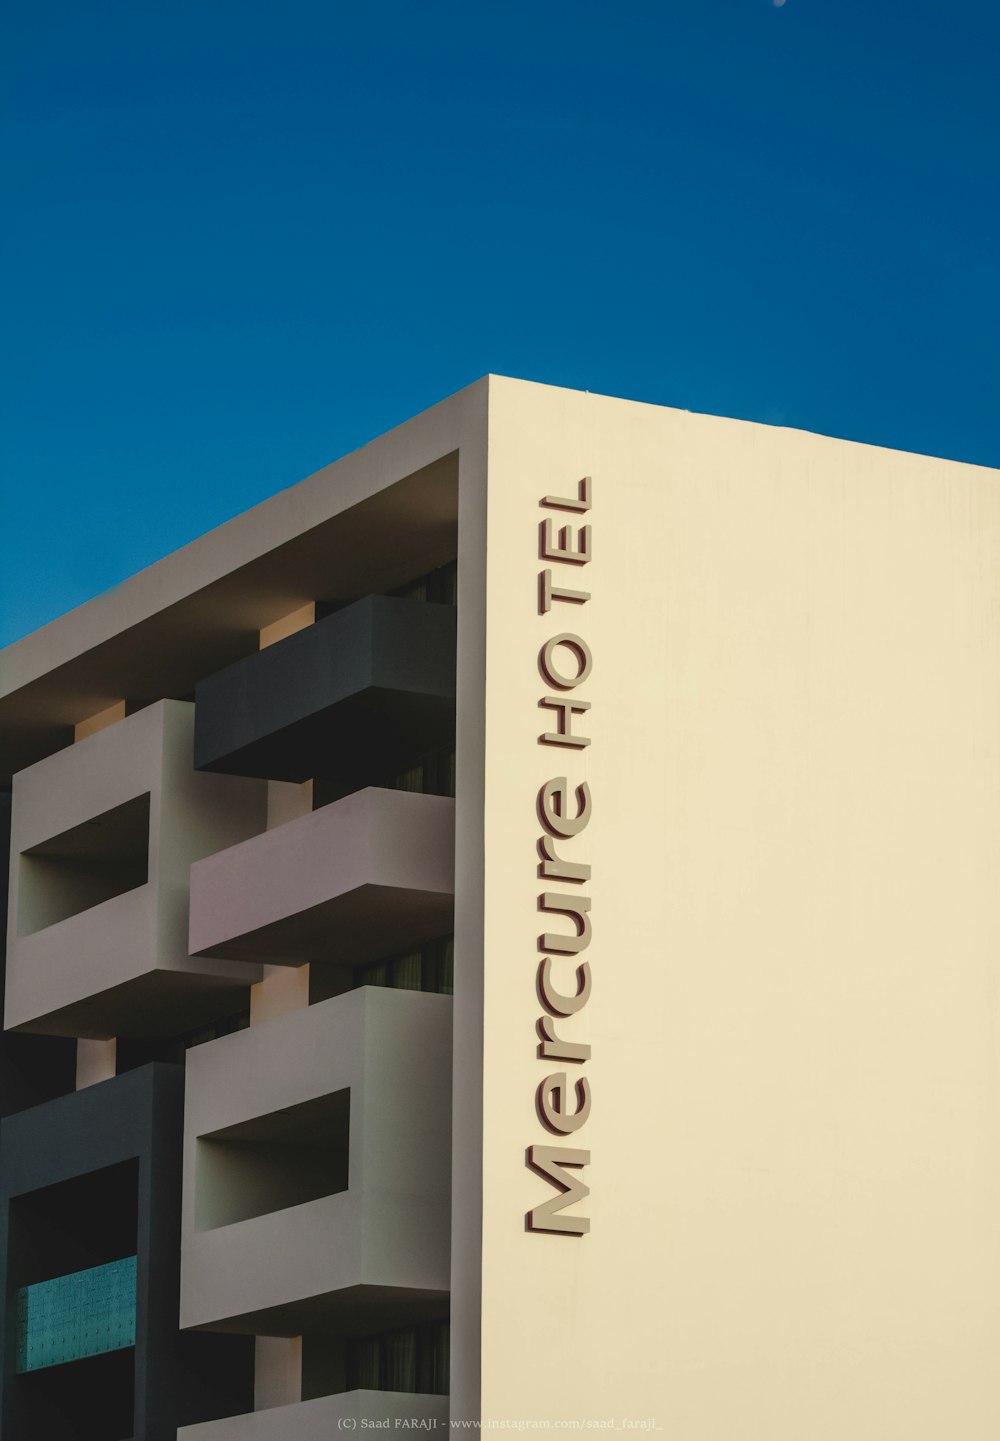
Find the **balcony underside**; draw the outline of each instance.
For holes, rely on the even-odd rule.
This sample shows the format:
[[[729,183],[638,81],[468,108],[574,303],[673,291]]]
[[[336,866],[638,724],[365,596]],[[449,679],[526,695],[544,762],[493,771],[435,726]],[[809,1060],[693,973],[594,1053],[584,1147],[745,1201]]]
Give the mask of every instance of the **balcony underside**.
[[[376,958],[409,950],[449,932],[453,927],[453,896],[375,885],[365,885],[305,910],[216,944],[197,954],[205,956],[274,964],[300,965],[306,962],[330,962],[354,965]]]
[[[101,1039],[114,1036],[126,1038],[165,1038],[192,1032],[242,1005],[257,974],[250,971],[242,981],[221,981],[216,977],[156,969],[101,992],[81,998],[16,1027],[21,1033]]]
[[[328,1334],[345,1338],[361,1333],[379,1331],[446,1318],[449,1313],[449,1291],[440,1289],[360,1284],[249,1311],[187,1328],[205,1332],[296,1336],[321,1325]]]

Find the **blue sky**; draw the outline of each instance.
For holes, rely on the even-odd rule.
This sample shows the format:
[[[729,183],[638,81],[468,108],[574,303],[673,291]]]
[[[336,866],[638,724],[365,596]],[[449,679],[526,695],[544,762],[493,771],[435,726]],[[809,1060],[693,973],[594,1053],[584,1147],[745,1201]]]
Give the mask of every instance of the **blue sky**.
[[[560,0],[341,4],[324,0],[6,0],[0,15],[0,467],[0,644],[8,642],[489,371],[1000,466],[1000,9],[994,1],[860,0]]]

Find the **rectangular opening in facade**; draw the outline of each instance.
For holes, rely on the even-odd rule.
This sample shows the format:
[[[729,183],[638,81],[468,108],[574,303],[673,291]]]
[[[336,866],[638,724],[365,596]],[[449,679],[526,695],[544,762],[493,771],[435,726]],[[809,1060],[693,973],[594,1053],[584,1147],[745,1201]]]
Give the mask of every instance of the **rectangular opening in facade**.
[[[148,792],[104,812],[21,853],[19,866],[18,935],[24,937],[89,909],[148,882],[150,797]]]
[[[195,1177],[195,1224],[198,1231],[211,1230],[346,1191],[349,1170],[350,1088],[215,1131],[198,1138]]]
[[[15,1197],[10,1206],[8,1322],[13,1331],[13,1380],[10,1419],[16,1435],[45,1437],[47,1441],[121,1441],[134,1435],[138,1196],[138,1161],[133,1159]]]
[[[10,1207],[10,1284],[17,1289],[134,1256],[137,1252],[138,1160],[132,1159],[63,1181],[51,1186],[15,1197]]]
[[[12,1409],[12,1437],[37,1438],[47,1441],[131,1441],[135,1434],[135,1348],[124,1348],[78,1361],[16,1376],[16,1392]]]

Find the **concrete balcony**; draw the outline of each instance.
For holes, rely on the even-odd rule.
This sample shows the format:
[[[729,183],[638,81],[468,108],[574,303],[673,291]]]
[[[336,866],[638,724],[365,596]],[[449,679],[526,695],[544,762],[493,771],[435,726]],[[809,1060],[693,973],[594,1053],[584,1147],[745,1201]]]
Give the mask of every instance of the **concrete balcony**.
[[[195,764],[200,769],[293,782],[320,777],[335,782],[344,792],[381,781],[402,770],[424,754],[450,745],[454,738],[456,612],[451,606],[371,595],[200,682],[196,690]]]
[[[411,948],[452,930],[454,877],[454,801],[448,798],[369,787],[197,863],[191,870],[190,950],[192,955],[298,965],[308,961],[351,965]]]
[[[193,1049],[187,1059],[181,1275],[181,1326],[291,1337],[323,1324],[353,1335],[411,1323],[440,1312],[449,1290],[450,1218],[451,998],[425,993],[364,987]]]
[[[172,1034],[195,1027],[234,1000],[236,992],[260,978],[260,967],[248,962],[191,960],[188,949],[188,873],[192,862],[261,830],[265,823],[264,783],[198,773],[192,769],[194,706],[188,703],[162,700],[18,773],[14,778],[5,1010],[5,1028],[84,1037]]]
[[[449,1400],[442,1396],[359,1390],[278,1407],[208,1423],[179,1428],[177,1435],[178,1441],[328,1441],[339,1432],[373,1428],[395,1432],[405,1429],[403,1423],[408,1422],[418,1431],[447,1431],[449,1418]]]

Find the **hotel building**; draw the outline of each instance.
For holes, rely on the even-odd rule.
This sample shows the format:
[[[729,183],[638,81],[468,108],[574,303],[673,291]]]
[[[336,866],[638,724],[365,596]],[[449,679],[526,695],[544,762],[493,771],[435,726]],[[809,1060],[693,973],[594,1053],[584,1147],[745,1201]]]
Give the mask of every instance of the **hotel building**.
[[[1000,473],[803,433],[488,377],[13,645],[0,657],[0,785],[9,874],[0,1043],[0,1429],[7,1441],[317,1441],[350,1429],[659,1429],[675,1441],[996,1441],[1000,1418]]]

